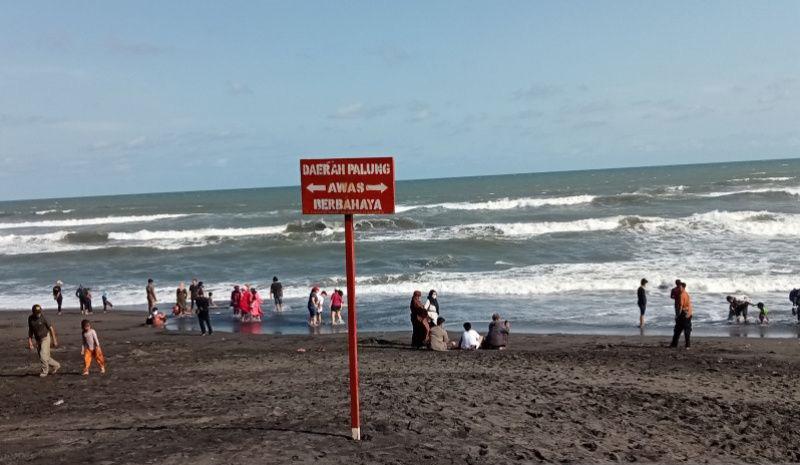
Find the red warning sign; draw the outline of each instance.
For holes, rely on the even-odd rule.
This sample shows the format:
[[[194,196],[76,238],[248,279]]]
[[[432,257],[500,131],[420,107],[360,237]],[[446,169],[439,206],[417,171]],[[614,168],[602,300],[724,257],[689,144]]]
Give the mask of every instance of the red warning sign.
[[[395,185],[394,162],[392,157],[371,158],[300,159],[302,199],[302,214],[393,214],[395,210]]]

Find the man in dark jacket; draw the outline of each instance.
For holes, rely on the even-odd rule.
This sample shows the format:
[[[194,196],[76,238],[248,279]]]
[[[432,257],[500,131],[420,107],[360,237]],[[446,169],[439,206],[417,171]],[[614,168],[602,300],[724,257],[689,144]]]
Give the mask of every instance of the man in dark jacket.
[[[646,279],[642,279],[640,286],[637,291],[637,302],[640,312],[640,320],[639,327],[642,328],[644,327],[644,316],[646,311],[647,301],[647,295],[645,287],[648,282]]]
[[[58,343],[56,333],[54,328],[43,316],[41,307],[37,304],[32,307],[32,313],[28,319],[29,334],[28,339],[28,345],[30,350],[34,350],[34,340],[40,361],[41,367],[40,377],[47,377],[51,367],[54,375],[60,367],[59,363],[50,357],[50,346],[52,341],[53,347],[58,347]]]

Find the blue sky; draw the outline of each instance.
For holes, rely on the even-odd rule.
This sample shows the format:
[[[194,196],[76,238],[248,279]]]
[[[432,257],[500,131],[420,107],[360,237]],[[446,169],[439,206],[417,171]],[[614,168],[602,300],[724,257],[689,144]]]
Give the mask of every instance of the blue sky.
[[[0,19],[0,199],[287,185],[298,183],[299,157],[395,155],[399,179],[785,157],[800,157],[800,2],[689,2],[561,1],[446,2],[442,1],[286,2],[17,2],[3,1]]]

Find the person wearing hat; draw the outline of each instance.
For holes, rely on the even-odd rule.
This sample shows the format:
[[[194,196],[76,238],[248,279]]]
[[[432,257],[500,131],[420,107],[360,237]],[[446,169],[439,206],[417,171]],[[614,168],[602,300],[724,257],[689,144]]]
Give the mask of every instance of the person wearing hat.
[[[639,324],[639,328],[644,328],[644,317],[646,310],[647,300],[646,285],[648,282],[648,280],[643,278],[637,291],[637,302],[640,312]]]
[[[55,360],[50,357],[50,346],[52,341],[53,347],[58,347],[58,343],[56,333],[54,328],[45,318],[42,313],[42,307],[37,304],[32,306],[32,313],[28,319],[29,332],[28,345],[30,350],[34,350],[34,341],[36,342],[36,346],[41,366],[40,378],[48,376],[51,366],[53,375],[59,370],[60,364]]]

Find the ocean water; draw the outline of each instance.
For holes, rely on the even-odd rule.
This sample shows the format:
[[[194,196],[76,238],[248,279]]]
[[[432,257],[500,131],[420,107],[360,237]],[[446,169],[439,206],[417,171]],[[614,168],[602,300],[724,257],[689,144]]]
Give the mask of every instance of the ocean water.
[[[727,333],[725,295],[745,294],[768,305],[773,323],[766,335],[796,334],[787,296],[790,289],[799,286],[800,258],[794,248],[800,236],[800,160],[769,161],[408,181],[397,183],[397,212],[394,216],[356,217],[359,324],[363,330],[409,329],[408,303],[413,290],[437,289],[444,316],[453,330],[466,320],[482,325],[498,310],[518,331],[631,332],[637,322],[636,289],[641,278],[649,279],[648,328],[668,333],[673,317],[669,288],[676,277],[685,280],[695,303],[695,331]],[[305,302],[309,287],[345,287],[342,217],[301,216],[299,187],[0,202],[0,309],[29,308],[34,302],[53,307],[50,289],[57,278],[65,282],[66,305],[78,306],[72,294],[79,283],[93,288],[97,303],[103,289],[118,307],[144,308],[146,278],[154,278],[162,301],[171,303],[177,283],[199,277],[221,303],[234,283],[252,283],[265,290],[274,274],[283,281],[290,310],[284,315],[266,315],[281,332],[305,331]]]

